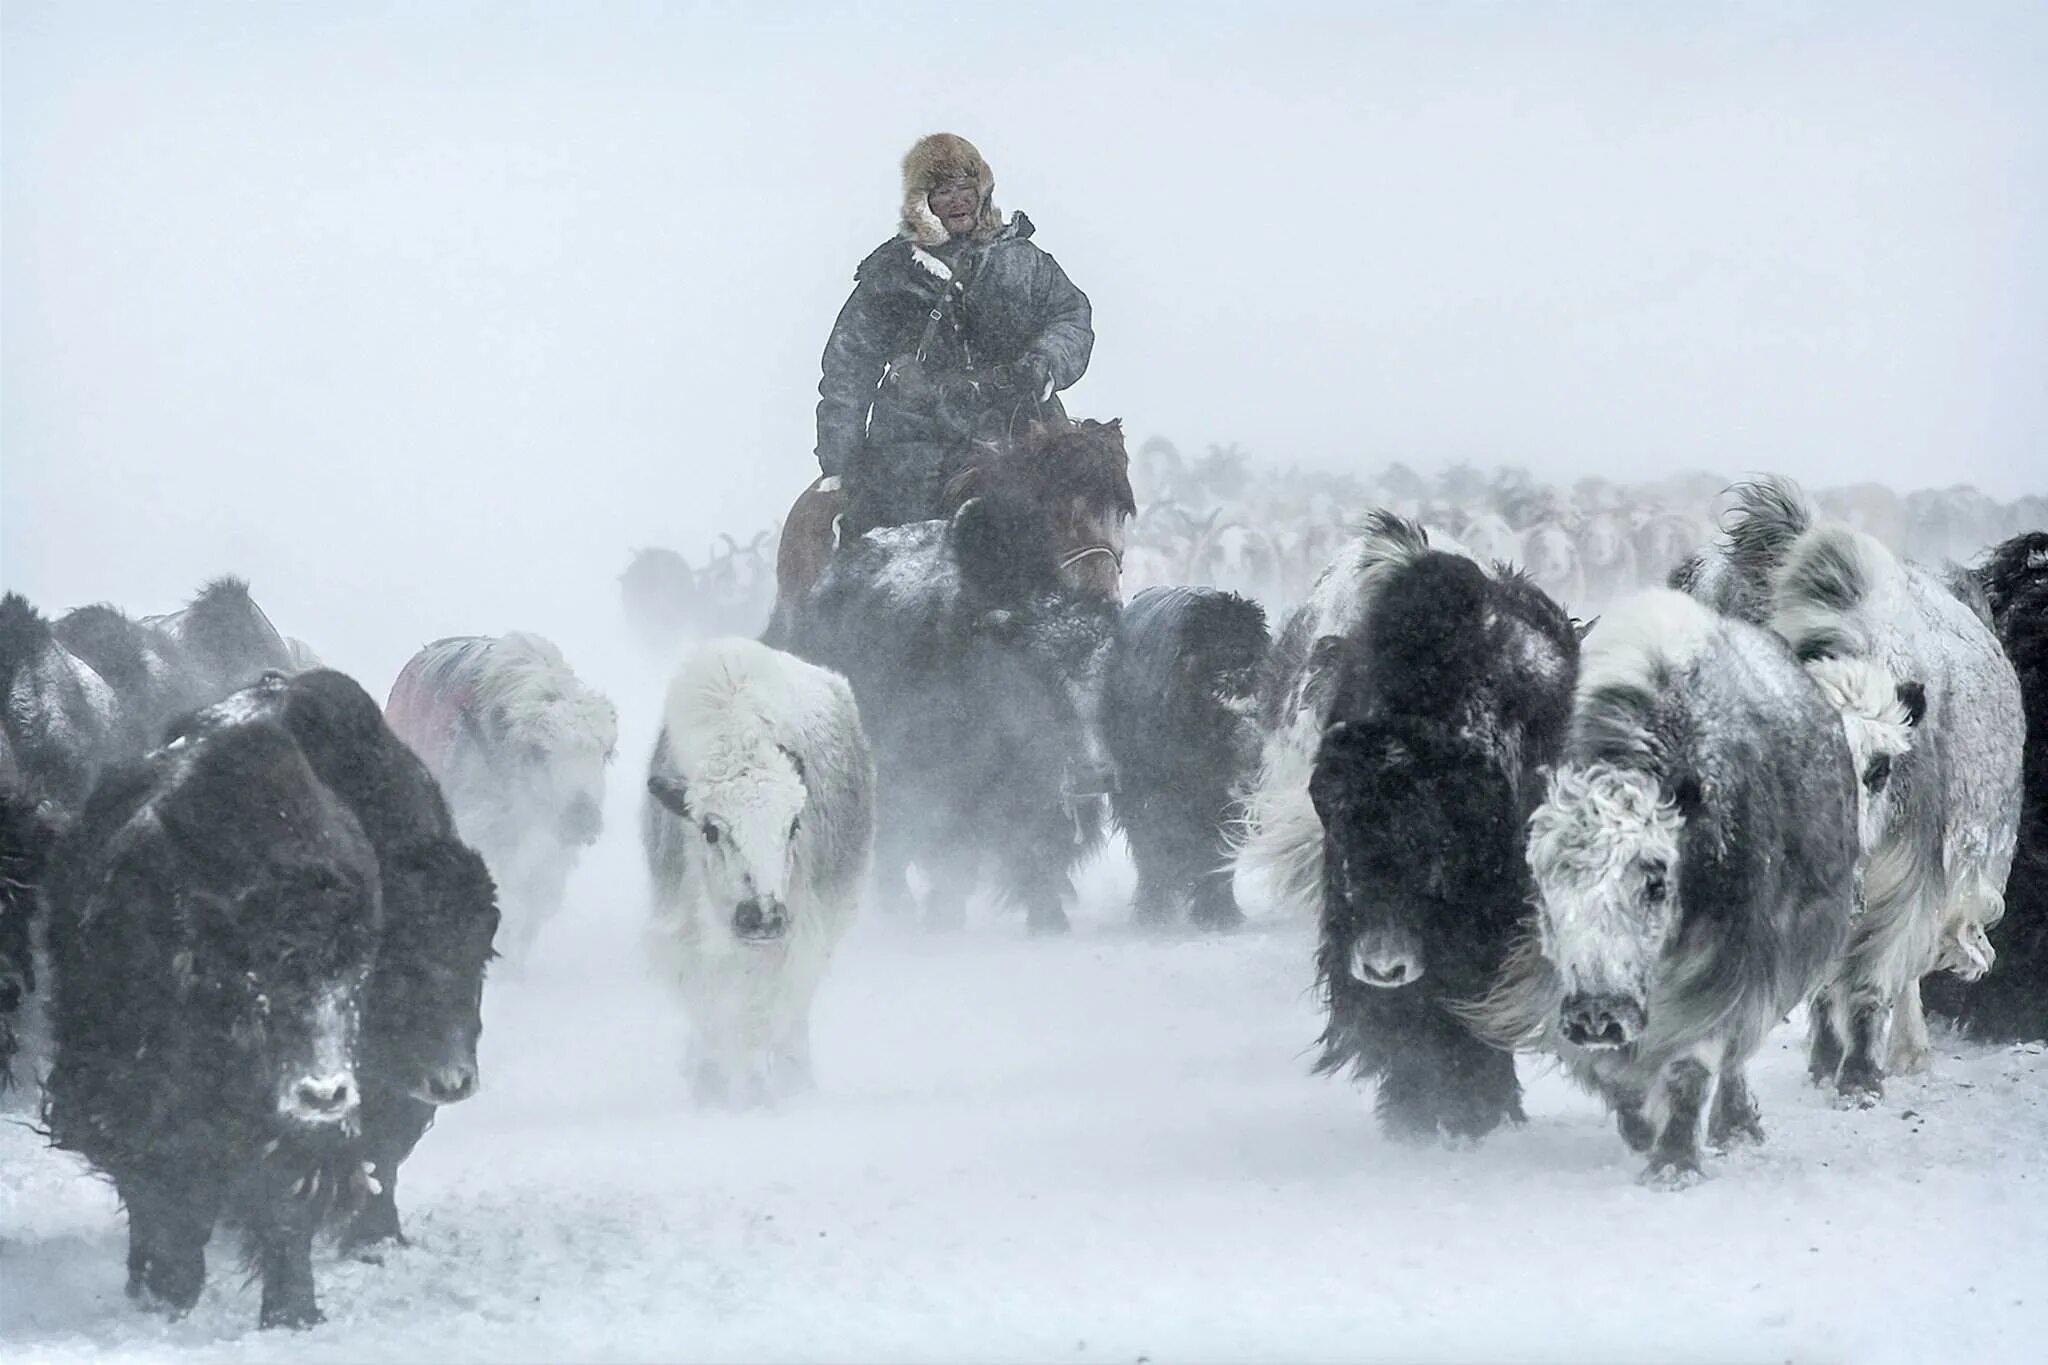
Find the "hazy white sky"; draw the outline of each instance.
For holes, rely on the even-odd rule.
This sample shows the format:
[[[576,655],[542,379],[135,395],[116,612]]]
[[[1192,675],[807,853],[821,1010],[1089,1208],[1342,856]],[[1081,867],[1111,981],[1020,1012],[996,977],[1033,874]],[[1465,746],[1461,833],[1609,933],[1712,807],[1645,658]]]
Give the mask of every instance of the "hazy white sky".
[[[857,260],[893,229],[897,157],[916,135],[945,127],[975,138],[997,170],[999,203],[1024,210],[1097,308],[1097,358],[1069,408],[1194,445],[1229,439],[1282,463],[1523,462],[1555,475],[1781,468],[1811,480],[1974,481],[2003,495],[2048,485],[2048,187],[2048,8],[2037,4],[925,6],[6,4],[0,56],[0,577],[54,610],[97,597],[158,611],[211,572],[243,570],[284,627],[320,620],[328,650],[380,671],[430,635],[614,617],[613,579],[633,545],[669,542],[698,559],[716,530],[765,527],[809,476],[816,358]]]

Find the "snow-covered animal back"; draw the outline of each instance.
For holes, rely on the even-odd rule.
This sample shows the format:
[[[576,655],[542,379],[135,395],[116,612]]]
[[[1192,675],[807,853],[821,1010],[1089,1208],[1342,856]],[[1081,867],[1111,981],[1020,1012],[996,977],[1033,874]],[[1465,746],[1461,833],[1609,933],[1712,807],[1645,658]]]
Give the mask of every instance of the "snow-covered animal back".
[[[542,928],[560,909],[568,878],[584,850],[602,834],[605,773],[617,745],[618,723],[613,703],[578,678],[554,643],[531,633],[513,632],[501,637],[453,637],[430,644],[408,663],[394,684],[385,709],[391,728],[413,748],[440,782],[463,838],[482,854],[497,884],[504,924],[499,949],[514,966],[523,961]]]
[[[653,965],[677,985],[690,1028],[689,1085],[698,1100],[745,1104],[772,1100],[811,1086],[809,1019],[812,1000],[837,943],[853,919],[870,862],[874,825],[874,769],[850,686],[838,675],[752,641],[720,638],[700,646],[685,659],[668,688],[660,736],[650,761],[641,829],[654,898]]]

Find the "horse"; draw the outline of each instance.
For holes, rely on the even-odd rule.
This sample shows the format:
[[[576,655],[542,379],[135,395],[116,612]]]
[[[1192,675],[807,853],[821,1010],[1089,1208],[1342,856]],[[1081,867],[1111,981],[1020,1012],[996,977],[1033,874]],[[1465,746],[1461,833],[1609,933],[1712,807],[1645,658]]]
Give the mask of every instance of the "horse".
[[[995,492],[1019,493],[1047,514],[1058,541],[1060,574],[1075,588],[1120,601],[1125,522],[1136,510],[1120,418],[1108,421],[1055,419],[1032,423],[1013,438],[971,444],[945,480],[939,517],[950,518],[970,497]],[[846,531],[868,530],[842,526],[847,501],[837,478],[819,478],[799,495],[784,521],[776,558],[777,613],[801,596],[823,572]]]

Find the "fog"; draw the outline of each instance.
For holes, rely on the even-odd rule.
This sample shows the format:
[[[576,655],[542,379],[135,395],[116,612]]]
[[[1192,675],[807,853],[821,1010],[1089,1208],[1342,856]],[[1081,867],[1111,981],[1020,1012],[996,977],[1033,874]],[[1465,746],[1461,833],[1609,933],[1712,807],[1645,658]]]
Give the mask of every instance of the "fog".
[[[1932,1077],[1900,1079],[1881,1115],[1837,1116],[1803,1081],[1800,1037],[1781,1029],[1755,1067],[1772,1145],[1727,1159],[1708,1188],[1658,1204],[1596,1103],[1532,1062],[1527,1125],[1470,1152],[1396,1147],[1375,1131],[1369,1091],[1306,1074],[1319,1028],[1310,924],[1259,913],[1234,937],[1135,933],[1120,852],[1085,869],[1071,937],[1047,943],[980,903],[965,934],[936,936],[869,905],[824,982],[815,1021],[820,1092],[777,1112],[702,1114],[684,1102],[680,1005],[637,966],[647,895],[635,821],[666,661],[630,647],[615,580],[635,547],[667,544],[699,563],[717,537],[771,527],[810,478],[819,353],[859,260],[895,230],[898,158],[919,134],[964,133],[1095,308],[1095,359],[1066,406],[1196,450],[1232,441],[1275,469],[1525,465],[1547,480],[1777,469],[1812,483],[1975,484],[2001,499],[2047,491],[2048,10],[2024,4],[1027,6],[31,4],[0,8],[0,582],[50,613],[104,598],[136,614],[173,609],[212,575],[241,573],[276,624],[383,697],[406,658],[436,636],[540,630],[619,705],[622,739],[599,843],[529,969],[491,978],[480,1097],[447,1115],[405,1169],[409,1247],[375,1267],[324,1254],[317,1271],[330,1326],[291,1342],[298,1358],[1642,1358],[1676,1342],[1703,1358],[2032,1359],[2047,1195],[2037,1174],[2048,1053],[1941,1043]],[[0,1337],[40,1359],[274,1359],[226,1251],[193,1318],[173,1325],[131,1311],[119,1292],[124,1235],[111,1192],[17,1123],[0,1122]],[[1629,1270],[1620,1295],[1587,1249]]]
[[[997,202],[1032,214],[1044,243],[1095,301],[1099,345],[1069,408],[1191,444],[1232,440],[1276,464],[1523,463],[1554,477],[1697,467],[1920,485],[1969,480],[2003,497],[2036,485],[2048,415],[2044,185],[2048,19],[2032,6],[1590,7],[880,7],[824,14],[806,7],[7,5],[4,36],[4,368],[0,415],[4,580],[51,609],[104,597],[139,611],[169,608],[209,573],[245,572],[279,624],[378,685],[422,639],[524,625],[590,635],[618,620],[613,580],[631,547],[660,542],[700,559],[716,532],[771,526],[809,474],[817,355],[858,260],[894,227],[896,160],[915,135],[946,127],[976,138],[998,172]]]

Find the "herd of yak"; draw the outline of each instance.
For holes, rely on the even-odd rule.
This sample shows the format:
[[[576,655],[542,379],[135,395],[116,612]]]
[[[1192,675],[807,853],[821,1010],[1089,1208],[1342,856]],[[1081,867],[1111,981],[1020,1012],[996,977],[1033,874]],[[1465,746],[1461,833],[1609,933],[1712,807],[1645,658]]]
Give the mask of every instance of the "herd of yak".
[[[1704,1149],[1763,1137],[1744,1069],[1772,1028],[1806,1005],[1812,1078],[1850,1109],[1879,1103],[1885,1076],[1927,1065],[1929,1009],[1992,1039],[2048,1036],[2048,531],[2010,535],[1968,567],[1922,564],[1775,477],[1728,489],[1719,523],[1654,566],[1662,585],[1610,591],[1593,621],[1509,560],[1464,543],[1442,510],[1382,506],[1353,517],[1276,633],[1255,598],[1209,584],[1152,585],[1123,603],[1085,586],[1048,508],[997,487],[942,519],[846,537],[812,583],[779,593],[761,636],[691,644],[671,676],[639,811],[652,896],[648,956],[676,988],[689,1029],[688,1086],[705,1103],[766,1103],[810,1085],[809,1010],[837,943],[864,900],[952,928],[985,884],[1041,934],[1064,931],[1073,870],[1117,827],[1137,864],[1136,921],[1222,932],[1241,922],[1240,891],[1314,921],[1326,1024],[1319,1067],[1375,1080],[1380,1123],[1397,1137],[1475,1139],[1521,1116],[1517,1053],[1550,1053],[1602,1100],[1660,1188],[1697,1181]],[[49,621],[12,593],[0,605],[0,1076],[37,1088],[48,1137],[113,1178],[130,1221],[129,1292],[185,1310],[197,1300],[216,1222],[244,1229],[267,1325],[317,1322],[310,1245],[330,1222],[352,1250],[398,1237],[397,1172],[440,1108],[473,1094],[486,965],[522,953],[560,900],[578,851],[598,838],[617,715],[539,636],[440,640],[409,662],[383,704],[276,631],[237,580],[220,580],[176,616],[136,619],[97,605]]]

